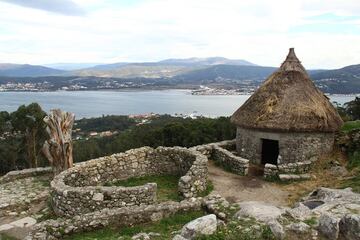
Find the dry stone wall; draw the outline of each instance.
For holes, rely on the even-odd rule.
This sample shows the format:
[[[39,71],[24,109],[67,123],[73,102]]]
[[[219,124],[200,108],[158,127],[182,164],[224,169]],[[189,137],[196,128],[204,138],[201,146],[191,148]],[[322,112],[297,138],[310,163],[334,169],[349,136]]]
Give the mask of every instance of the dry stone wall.
[[[115,208],[154,204],[156,201],[156,195],[157,187],[156,183],[148,183],[142,186],[128,187],[104,186],[104,184],[133,177],[170,174],[175,175],[182,176],[179,180],[179,192],[186,198],[194,197],[200,192],[206,189],[208,172],[207,167],[207,157],[198,152],[184,148],[176,147],[172,148],[160,147],[155,149],[148,147],[133,149],[126,152],[103,157],[78,164],[74,167],[63,172],[56,176],[51,183],[53,208],[56,213],[61,216],[71,216],[79,214],[83,214],[107,208]]]
[[[299,180],[308,178],[308,174],[307,174],[310,170],[312,163],[311,161],[305,161],[303,162],[293,163],[277,165],[269,164],[265,164],[264,171],[264,176],[266,179],[270,179],[279,178],[280,175],[283,175],[284,179],[282,180]],[[284,175],[288,175],[289,176],[285,176]]]
[[[184,200],[180,202],[174,202],[170,201],[146,206],[138,206],[108,209],[108,208],[79,216],[75,216],[70,218],[61,218],[54,220],[48,220],[39,224],[34,227],[28,237],[24,239],[31,240],[56,239],[62,239],[66,236],[76,233],[89,231],[109,226],[121,227],[125,226],[129,226],[142,223],[159,221],[163,218],[168,217],[178,212],[183,212],[200,210],[202,206],[202,198],[193,198],[188,200]]]
[[[249,160],[243,158],[235,155],[230,151],[235,151],[236,147],[236,140],[228,140],[225,141],[196,146],[191,148],[205,155],[216,162],[220,165],[239,175],[247,175],[249,166]]]
[[[21,179],[36,176],[47,175],[52,173],[52,171],[51,167],[40,167],[38,168],[32,168],[8,172],[7,174],[0,178],[0,183],[5,183],[9,182],[19,179]]]
[[[230,171],[235,173],[239,175],[247,175],[248,173],[249,164],[249,160],[236,156],[234,154],[227,150],[223,148],[216,146],[215,146],[213,150],[212,158],[214,161],[227,168],[231,170]]]

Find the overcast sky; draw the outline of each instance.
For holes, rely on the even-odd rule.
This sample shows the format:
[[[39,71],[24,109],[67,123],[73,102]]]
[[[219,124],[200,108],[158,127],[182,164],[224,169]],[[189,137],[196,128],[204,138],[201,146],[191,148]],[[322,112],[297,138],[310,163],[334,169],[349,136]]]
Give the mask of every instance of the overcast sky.
[[[66,62],[88,62],[105,63],[127,61],[155,61],[167,58],[179,58],[221,56],[234,59],[244,59],[260,65],[277,66],[284,60],[289,47],[294,47],[299,58],[307,68],[337,68],[352,64],[360,64],[360,0],[354,0],[270,0],[119,0],[0,0],[0,62],[39,64]]]

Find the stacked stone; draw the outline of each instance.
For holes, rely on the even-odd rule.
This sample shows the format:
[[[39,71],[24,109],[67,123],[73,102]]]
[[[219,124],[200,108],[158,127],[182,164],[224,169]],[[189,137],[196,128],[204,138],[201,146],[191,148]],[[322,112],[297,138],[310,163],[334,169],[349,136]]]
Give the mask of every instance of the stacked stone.
[[[227,209],[231,208],[230,203],[223,197],[219,195],[209,195],[203,199],[203,206],[206,210],[208,213],[212,213],[216,215],[219,219],[223,220],[227,220],[228,217],[230,217],[226,210]]]
[[[278,166],[270,164],[265,164],[264,173],[264,177],[267,179],[278,178],[283,181],[302,180],[309,179],[311,175],[307,174],[310,170],[312,163],[311,161],[303,161],[305,162],[291,163],[278,165]]]
[[[108,226],[118,226],[116,227],[129,226],[136,224],[158,221],[163,218],[168,217],[178,212],[196,211],[201,209],[202,198],[198,198],[196,199],[184,200],[180,202],[175,202],[171,201],[147,206],[138,206],[108,209],[104,209],[79,216],[75,216],[71,218],[61,218],[54,220],[49,220],[42,222],[34,227],[29,235],[26,239],[29,240],[56,239],[62,239],[67,235],[80,232],[84,232]]]
[[[156,195],[157,187],[156,183],[149,183],[141,186],[131,187],[105,187],[103,184],[133,177],[139,177],[149,175],[160,175],[167,174],[185,176],[179,180],[179,192],[186,198],[190,198],[195,196],[200,192],[206,189],[208,172],[207,167],[207,157],[196,151],[178,147],[171,148],[161,147],[155,149],[148,147],[133,149],[126,152],[91,160],[80,164],[57,175],[51,183],[53,207],[56,214],[63,216],[70,216],[87,213],[100,210],[104,208],[114,208],[152,204],[156,202]]]
[[[233,172],[239,175],[247,175],[248,173],[249,164],[249,160],[236,156],[229,151],[225,149],[218,146],[215,146],[213,150],[213,155],[212,157],[214,161],[219,163],[223,166],[225,166],[229,168]]]
[[[231,150],[235,150],[236,146],[236,142],[235,139],[233,140],[227,140],[219,142],[212,143],[201,145],[195,146],[189,149],[194,150],[195,150],[201,153],[209,158],[211,158],[213,153],[213,149],[216,147],[225,148],[223,149]]]
[[[267,179],[277,178],[278,177],[278,173],[279,171],[277,166],[272,164],[267,164],[269,163],[265,164],[264,171],[264,178]]]
[[[208,175],[208,171],[207,164],[208,160],[206,156],[198,152],[193,150],[187,150],[190,151],[192,155],[196,156],[196,160],[195,160],[190,168],[187,172],[186,175],[181,177],[179,181],[179,191],[185,198],[189,198],[197,196],[198,193],[203,191],[206,190],[207,184]]]
[[[15,171],[11,171],[7,173],[7,174],[0,178],[0,184],[13,181],[19,179],[27,178],[29,177],[45,175],[53,173],[51,167],[40,167],[38,168],[33,168]]]
[[[302,161],[304,162],[291,163],[278,165],[279,172],[282,173],[288,173],[301,174],[309,172],[311,167],[312,163],[311,161]]]

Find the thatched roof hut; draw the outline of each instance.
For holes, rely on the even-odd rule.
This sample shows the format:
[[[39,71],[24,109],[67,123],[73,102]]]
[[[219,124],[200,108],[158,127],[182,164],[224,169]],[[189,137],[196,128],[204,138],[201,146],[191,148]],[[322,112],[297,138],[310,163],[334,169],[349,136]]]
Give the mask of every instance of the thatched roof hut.
[[[268,78],[259,88],[231,117],[231,121],[240,127],[249,129],[256,129],[268,131],[295,132],[334,132],[339,130],[343,122],[336,110],[329,100],[315,85],[311,80],[304,67],[296,56],[293,48],[290,48],[289,54],[279,69],[268,77]]]

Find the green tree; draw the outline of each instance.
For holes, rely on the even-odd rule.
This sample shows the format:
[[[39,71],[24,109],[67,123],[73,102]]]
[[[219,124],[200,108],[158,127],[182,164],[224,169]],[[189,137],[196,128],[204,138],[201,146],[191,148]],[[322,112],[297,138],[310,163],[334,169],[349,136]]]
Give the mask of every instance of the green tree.
[[[8,123],[10,119],[10,115],[9,113],[5,111],[1,111],[0,114],[0,134],[2,134],[6,131],[10,129],[9,128]]]
[[[43,143],[46,137],[45,124],[43,120],[46,114],[37,103],[33,103],[27,106],[23,105],[10,115],[12,127],[14,132],[20,132],[24,136],[23,140],[26,154],[26,157],[29,167],[38,167],[40,163],[41,155],[42,155],[41,150]]]
[[[355,100],[348,102],[344,104],[347,114],[351,116],[353,119],[354,120],[359,120],[360,118],[360,97],[356,97]]]

